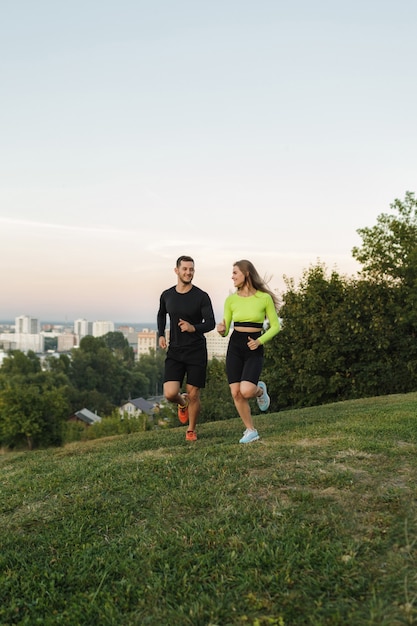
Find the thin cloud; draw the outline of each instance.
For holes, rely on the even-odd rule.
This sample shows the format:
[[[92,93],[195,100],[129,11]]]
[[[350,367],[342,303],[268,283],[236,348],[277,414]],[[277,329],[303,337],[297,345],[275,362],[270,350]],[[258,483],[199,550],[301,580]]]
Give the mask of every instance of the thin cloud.
[[[46,229],[67,232],[73,232],[89,234],[96,234],[119,235],[124,237],[131,236],[137,237],[139,235],[139,231],[124,229],[110,228],[106,226],[84,226],[78,225],[62,224],[21,219],[3,218],[0,217],[0,224],[15,226],[21,228],[27,227],[28,228]]]

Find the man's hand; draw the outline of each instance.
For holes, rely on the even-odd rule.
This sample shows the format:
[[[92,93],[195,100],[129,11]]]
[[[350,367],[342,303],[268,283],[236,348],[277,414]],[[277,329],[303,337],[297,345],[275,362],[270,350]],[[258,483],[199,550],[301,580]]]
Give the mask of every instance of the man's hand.
[[[195,328],[193,325],[186,321],[180,318],[178,325],[180,328],[181,332],[191,332],[189,333],[195,332]]]

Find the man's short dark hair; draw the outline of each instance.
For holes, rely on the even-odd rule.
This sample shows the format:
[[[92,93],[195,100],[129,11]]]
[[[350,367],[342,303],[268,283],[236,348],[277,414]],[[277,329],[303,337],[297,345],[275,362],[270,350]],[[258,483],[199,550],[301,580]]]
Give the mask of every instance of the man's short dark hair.
[[[194,265],[194,260],[192,257],[184,255],[183,255],[179,257],[176,262],[176,267],[179,268],[182,262],[192,262]]]

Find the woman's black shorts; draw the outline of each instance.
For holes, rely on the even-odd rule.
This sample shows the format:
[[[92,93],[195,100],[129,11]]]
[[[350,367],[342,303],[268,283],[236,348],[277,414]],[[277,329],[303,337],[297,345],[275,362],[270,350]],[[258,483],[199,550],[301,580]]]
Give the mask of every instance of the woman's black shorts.
[[[230,338],[226,358],[226,371],[229,384],[244,381],[248,381],[257,384],[262,370],[264,355],[264,348],[261,344],[256,350],[250,350],[247,344],[250,335],[251,339],[256,339],[261,336],[262,332],[248,333],[234,330]]]

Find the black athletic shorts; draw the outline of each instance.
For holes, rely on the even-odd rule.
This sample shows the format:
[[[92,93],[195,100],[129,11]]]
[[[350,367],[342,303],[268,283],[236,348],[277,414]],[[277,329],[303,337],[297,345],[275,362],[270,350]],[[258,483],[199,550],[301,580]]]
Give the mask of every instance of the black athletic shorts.
[[[182,385],[186,376],[186,383],[199,388],[205,388],[208,357],[206,344],[197,347],[177,348],[168,348],[165,364],[164,375],[164,382],[177,381]]]
[[[262,370],[264,357],[264,348],[261,344],[256,350],[250,350],[247,345],[249,333],[234,330],[230,338],[226,358],[226,371],[229,384],[243,381],[248,381],[257,384]],[[250,338],[255,339],[260,337],[263,332],[250,332]]]

